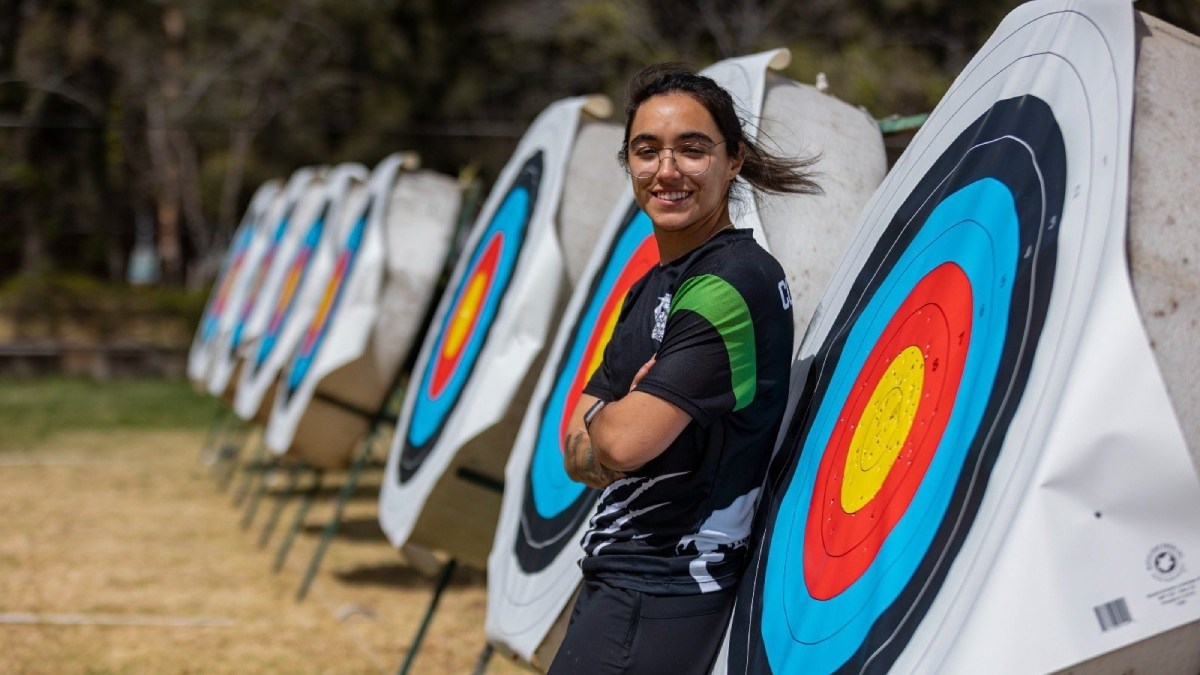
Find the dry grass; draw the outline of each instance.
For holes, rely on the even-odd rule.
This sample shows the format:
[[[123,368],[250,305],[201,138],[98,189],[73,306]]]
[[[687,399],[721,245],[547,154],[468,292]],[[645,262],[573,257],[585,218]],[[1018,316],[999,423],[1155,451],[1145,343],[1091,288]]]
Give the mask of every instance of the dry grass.
[[[260,503],[256,519],[247,530],[238,524],[242,514],[198,459],[204,431],[118,430],[54,433],[22,450],[0,454],[0,616],[0,673],[360,673],[397,672],[433,591],[433,581],[409,568],[383,537],[376,520],[378,473],[366,476],[305,602],[296,602],[295,593],[333,504],[328,492],[311,509],[283,570],[276,576],[270,569],[277,545],[296,511],[290,503],[266,549],[256,543],[273,505],[270,496]],[[481,572],[463,571],[449,587],[414,664],[413,673],[470,673],[484,641],[485,588]],[[490,663],[490,673],[527,672],[497,657]],[[34,615],[35,623],[21,623],[20,613]],[[62,625],[61,620],[78,620],[80,625]]]

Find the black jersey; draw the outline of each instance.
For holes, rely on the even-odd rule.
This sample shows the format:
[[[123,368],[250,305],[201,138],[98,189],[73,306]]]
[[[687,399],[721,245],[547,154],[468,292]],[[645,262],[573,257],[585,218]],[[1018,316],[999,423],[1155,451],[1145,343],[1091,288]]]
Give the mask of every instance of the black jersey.
[[[790,295],[781,265],[755,242],[749,230],[725,230],[680,259],[654,267],[630,288],[604,356],[584,392],[609,402],[626,394],[637,370],[655,354],[656,363],[637,389],[663,399],[689,413],[693,420],[662,454],[603,491],[583,544],[582,572],[614,585],[658,594],[690,594],[728,588],[736,582],[744,565],[753,517],[787,398],[793,329]]]

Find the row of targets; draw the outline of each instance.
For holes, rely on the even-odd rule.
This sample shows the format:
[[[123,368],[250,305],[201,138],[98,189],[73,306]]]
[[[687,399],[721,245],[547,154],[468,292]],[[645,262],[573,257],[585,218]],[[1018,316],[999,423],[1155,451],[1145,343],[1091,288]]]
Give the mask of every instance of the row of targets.
[[[415,154],[395,153],[370,170],[353,163],[296,170],[284,185],[271,181],[258,189],[233,239],[189,352],[188,373],[194,384],[229,403],[240,418],[262,425],[264,444],[276,455],[297,459],[319,469],[344,468],[377,412],[382,410],[404,362],[419,339],[418,332],[448,254],[463,195],[454,178],[419,168]]]
[[[778,258],[787,273],[797,338],[787,415],[775,447],[745,574],[716,672],[1045,672],[1077,665],[1086,673],[1153,664],[1153,672],[1197,672],[1200,608],[1191,561],[1200,554],[1198,363],[1189,339],[1200,316],[1194,269],[1200,242],[1186,199],[1200,155],[1194,136],[1200,84],[1179,72],[1200,72],[1200,41],[1114,0],[1036,0],[1015,10],[971,61],[890,171],[877,122],[859,108],[782,75],[785,49],[722,61],[704,71],[732,92],[749,126],[775,152],[819,156],[823,197],[755,196],[735,204],[734,219]],[[491,189],[438,298],[428,297],[448,244],[459,193],[443,176],[400,188],[417,173],[391,157],[370,174],[355,166],[299,170],[285,185],[266,184],[251,204],[196,338],[188,374],[248,419],[265,419],[269,447],[326,467],[343,464],[368,423],[346,408],[377,409],[408,350],[417,350],[381,485],[379,522],[392,544],[416,557],[432,551],[488,572],[487,639],[499,649],[543,671],[555,655],[579,581],[579,544],[598,494],[567,479],[560,445],[566,417],[602,354],[629,286],[659,260],[651,228],[614,159],[623,128],[604,99],[588,96],[553,102],[533,121]],[[324,267],[298,272],[296,261],[322,259],[320,217],[339,224]],[[362,287],[332,280],[378,264]],[[426,333],[415,334],[427,308],[434,310]],[[364,254],[374,235],[382,263]],[[401,268],[422,264],[426,282]],[[376,180],[390,160],[395,177]]]

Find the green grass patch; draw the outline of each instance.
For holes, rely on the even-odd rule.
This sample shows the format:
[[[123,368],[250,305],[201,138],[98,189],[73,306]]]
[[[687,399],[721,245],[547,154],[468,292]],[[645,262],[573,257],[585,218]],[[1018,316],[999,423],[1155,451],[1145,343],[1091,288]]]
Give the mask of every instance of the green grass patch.
[[[80,378],[53,377],[36,379],[16,378],[0,378],[0,451],[25,449],[57,432],[92,430],[187,428],[202,429],[212,422],[218,403],[214,398],[196,392],[185,379],[116,379],[103,382]]]

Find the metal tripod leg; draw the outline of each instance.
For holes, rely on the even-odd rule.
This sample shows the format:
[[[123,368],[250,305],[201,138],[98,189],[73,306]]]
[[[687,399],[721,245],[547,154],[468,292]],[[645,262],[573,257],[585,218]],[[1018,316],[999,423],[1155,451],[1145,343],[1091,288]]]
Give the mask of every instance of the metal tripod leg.
[[[351,467],[334,508],[333,512],[323,531],[296,596],[297,601],[301,601],[305,598],[322,559],[325,551],[340,525],[343,510],[356,488],[358,479],[370,456],[374,437],[374,431],[363,441],[362,450]]]
[[[295,537],[303,525],[307,513],[321,488],[323,476],[323,471],[313,469],[313,485],[306,491],[288,532],[281,542],[272,565],[272,571],[277,574],[282,568]]]
[[[440,600],[442,594],[449,582],[457,566],[456,559],[450,559],[443,567],[440,574],[431,600],[421,623],[399,671],[399,675],[407,675],[419,650]]]
[[[287,480],[284,490],[277,497],[271,513],[260,534],[258,545],[260,549],[265,547],[276,526],[281,513],[295,491],[297,476],[301,468],[300,463],[292,463],[287,470]]]

